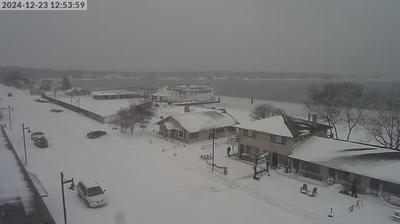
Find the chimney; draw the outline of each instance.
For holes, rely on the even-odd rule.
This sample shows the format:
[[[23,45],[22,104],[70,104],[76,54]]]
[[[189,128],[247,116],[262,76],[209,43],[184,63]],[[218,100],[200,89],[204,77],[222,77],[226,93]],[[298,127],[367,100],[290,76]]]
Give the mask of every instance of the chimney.
[[[315,128],[317,124],[317,116],[318,115],[314,114],[312,116],[312,123]]]

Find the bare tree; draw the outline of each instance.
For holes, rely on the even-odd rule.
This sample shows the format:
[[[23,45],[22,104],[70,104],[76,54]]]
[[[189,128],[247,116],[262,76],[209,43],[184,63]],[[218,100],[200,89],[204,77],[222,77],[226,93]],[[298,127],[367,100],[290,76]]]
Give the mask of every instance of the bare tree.
[[[61,83],[60,89],[62,90],[66,90],[71,89],[71,86],[70,81],[68,77],[63,77]]]
[[[258,120],[267,118],[272,116],[285,114],[285,111],[279,108],[275,108],[275,107],[269,104],[261,104],[256,106],[255,106],[253,110],[250,115],[250,117],[254,120]]]
[[[370,135],[380,144],[384,146],[392,149],[399,150],[400,146],[400,92],[393,91],[388,94],[379,93],[375,95],[375,97],[371,98],[373,109],[373,113],[365,119],[364,126]]]
[[[130,133],[133,134],[133,131],[136,124],[137,123],[145,124],[146,123],[154,116],[154,113],[152,109],[152,102],[142,104],[138,105],[131,105],[127,108],[122,109],[118,112],[119,118],[119,122],[121,126],[121,132],[126,131],[129,127],[130,129]]]
[[[321,87],[317,86],[313,86],[309,89],[310,101],[307,105],[307,109],[311,112],[316,114],[318,118],[332,127],[335,133],[334,138],[338,139],[338,135],[337,126],[339,122],[341,122],[340,110],[337,106],[338,104],[337,93],[335,87],[329,83]]]
[[[332,83],[327,83],[318,87],[314,86],[309,89],[309,94],[311,100],[307,106],[310,112],[314,113],[323,121],[333,127],[335,134],[335,138],[338,139],[338,125],[345,122],[347,130],[347,135],[346,140],[348,141],[354,128],[361,123],[363,116],[363,110],[365,99],[365,91],[363,86],[359,84],[348,82],[334,82]]]
[[[352,83],[346,82],[341,82],[336,85],[337,90],[339,99],[338,101],[338,105],[341,110],[343,119],[346,124],[347,128],[347,135],[346,140],[349,141],[351,133],[356,126],[360,124],[363,118],[363,109],[365,101],[365,91],[363,86],[359,84]]]

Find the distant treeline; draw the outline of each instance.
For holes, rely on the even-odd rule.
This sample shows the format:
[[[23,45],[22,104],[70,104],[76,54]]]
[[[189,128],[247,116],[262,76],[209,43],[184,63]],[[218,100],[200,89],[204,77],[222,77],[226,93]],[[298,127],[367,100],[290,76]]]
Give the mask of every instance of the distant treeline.
[[[12,86],[18,88],[26,88],[30,85],[31,81],[32,80],[27,79],[22,73],[14,71],[11,71],[11,72],[0,74],[0,79],[1,83],[7,86]]]
[[[210,79],[217,78],[240,79],[246,78],[247,79],[321,79],[330,80],[339,79],[356,80],[362,78],[395,78],[393,77],[379,75],[374,77],[370,76],[366,76],[343,74],[331,74],[309,73],[295,73],[273,72],[243,72],[221,71],[200,71],[178,72],[155,72],[121,71],[101,71],[79,70],[66,70],[44,69],[21,67],[0,66],[0,76],[2,76],[15,72],[23,74],[26,78],[31,79],[54,78],[59,78],[67,76],[71,78],[98,78],[110,76],[117,78],[135,77],[146,78],[157,78],[162,77],[164,78],[171,77],[188,79],[201,77]]]

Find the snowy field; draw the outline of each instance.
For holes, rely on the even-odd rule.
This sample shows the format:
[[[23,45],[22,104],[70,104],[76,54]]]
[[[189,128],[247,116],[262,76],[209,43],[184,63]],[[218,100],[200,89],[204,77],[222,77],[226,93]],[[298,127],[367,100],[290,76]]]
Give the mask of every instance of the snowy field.
[[[28,169],[37,174],[50,194],[44,200],[57,223],[63,223],[60,178],[60,171],[63,171],[67,178],[94,180],[102,184],[106,191],[108,203],[104,208],[90,209],[77,197],[76,192],[66,190],[66,201],[69,223],[127,224],[134,223],[252,223],[361,223],[366,224],[393,223],[390,218],[392,208],[382,200],[361,194],[363,206],[351,213],[346,209],[357,201],[353,198],[337,193],[337,186],[328,187],[323,183],[300,177],[285,175],[280,170],[271,172],[271,176],[264,176],[258,181],[252,180],[252,165],[226,157],[226,144],[216,148],[216,164],[228,167],[228,175],[224,176],[219,170],[212,173],[205,161],[200,159],[200,155],[210,153],[210,148],[202,149],[202,145],[211,143],[207,141],[189,145],[165,140],[156,136],[157,128],[154,124],[159,116],[164,116],[183,111],[182,107],[160,105],[157,116],[145,132],[137,128],[133,135],[123,134],[106,124],[101,124],[68,110],[61,113],[51,113],[48,109],[54,105],[34,102],[35,97],[27,95],[21,91],[0,86],[1,107],[9,105],[14,107],[12,114],[13,130],[7,129],[14,146],[23,159],[22,122],[33,131],[44,131],[49,141],[49,149],[37,149],[27,135]],[[249,119],[248,114],[252,106],[248,99],[223,97],[221,104],[228,108],[234,108],[232,114],[236,113],[239,119]],[[299,193],[299,187],[304,183],[318,187],[318,194],[315,199]],[[86,133],[92,130],[106,130],[107,135],[97,139],[86,139]],[[298,116],[304,112],[301,106],[294,104],[288,104],[292,109],[288,114]],[[333,207],[334,217],[328,219],[329,209]],[[7,113],[3,112],[4,116],[2,123],[8,123]],[[14,92],[14,97],[6,97],[7,92]],[[224,138],[216,141],[224,142]]]
[[[55,98],[67,103],[71,104],[96,113],[104,117],[116,114],[121,108],[128,107],[130,104],[143,102],[143,99],[136,98],[130,99],[126,99],[104,100],[98,100],[91,98],[93,97],[88,95],[86,96],[76,96],[72,97],[67,95],[58,93]],[[54,98],[54,94],[49,94],[49,96]]]

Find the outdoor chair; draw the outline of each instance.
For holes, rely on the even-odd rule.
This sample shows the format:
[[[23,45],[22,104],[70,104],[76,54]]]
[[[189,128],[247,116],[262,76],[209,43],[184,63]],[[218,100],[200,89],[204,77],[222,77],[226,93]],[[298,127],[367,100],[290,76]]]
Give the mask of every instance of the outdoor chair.
[[[317,194],[317,187],[314,187],[313,190],[308,192],[308,196],[313,197],[315,197]]]
[[[300,189],[300,193],[305,194],[307,194],[308,190],[307,184],[303,184],[303,185]]]

